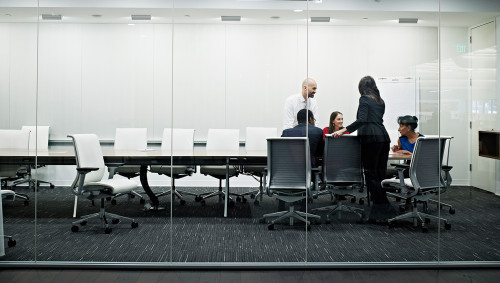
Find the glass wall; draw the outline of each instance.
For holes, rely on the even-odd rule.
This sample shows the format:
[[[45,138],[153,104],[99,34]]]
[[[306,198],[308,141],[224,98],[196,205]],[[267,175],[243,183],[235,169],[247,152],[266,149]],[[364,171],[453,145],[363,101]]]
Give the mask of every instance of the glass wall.
[[[19,182],[33,177],[33,187],[2,177],[2,189],[11,189],[30,198],[28,207],[20,199],[3,198],[3,233],[16,239],[16,247],[6,247],[1,262],[92,262],[181,264],[322,264],[369,263],[465,261],[499,261],[495,243],[499,181],[499,160],[479,156],[480,131],[498,132],[497,48],[499,4],[485,0],[472,4],[446,0],[415,1],[409,4],[398,1],[202,1],[121,1],[32,1],[0,3],[0,83],[0,128],[14,130],[26,125],[50,126],[47,150],[39,142],[24,153],[10,148],[1,151],[0,166],[32,165],[26,171],[16,173]],[[315,130],[329,134],[332,112],[341,112],[344,128],[359,119],[360,92],[358,85],[363,76],[372,76],[384,101],[383,123],[394,146],[406,134],[410,141],[420,133],[427,137],[453,137],[446,146],[443,164],[454,166],[438,194],[429,194],[412,202],[396,196],[388,196],[391,217],[418,210],[444,219],[421,216],[423,222],[404,219],[388,223],[371,220],[370,213],[380,204],[367,197],[369,179],[360,187],[326,184],[326,158],[318,158],[325,166],[312,172],[306,155],[290,147],[282,158],[301,160],[276,167],[300,170],[277,181],[305,180],[312,190],[303,195],[274,186],[280,173],[268,159],[267,138],[307,135],[309,145],[323,151],[332,138],[315,140]],[[135,193],[102,198],[97,194],[75,196],[76,161],[71,134],[97,134],[106,165],[103,180],[136,181]],[[85,215],[99,212],[101,201],[106,211],[134,219],[138,227],[129,220],[108,216],[110,230],[99,219],[77,222]],[[303,222],[299,218],[274,222],[278,211],[308,212]],[[408,133],[397,118],[406,114],[416,121],[417,129]],[[411,155],[389,154],[389,163],[411,163]],[[303,108],[313,111],[314,119],[299,120],[296,113]],[[339,139],[358,142],[363,132],[357,131]],[[120,142],[119,133],[137,130]],[[41,127],[30,136],[42,141]],[[341,204],[345,211],[328,214]],[[396,171],[390,169],[384,178],[392,178]],[[297,125],[298,132],[283,131]]]

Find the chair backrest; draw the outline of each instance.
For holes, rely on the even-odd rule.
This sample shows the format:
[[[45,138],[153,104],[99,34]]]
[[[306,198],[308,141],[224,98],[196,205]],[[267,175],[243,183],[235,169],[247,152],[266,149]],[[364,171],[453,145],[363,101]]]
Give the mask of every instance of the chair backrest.
[[[50,126],[22,126],[22,130],[27,130],[31,131],[30,135],[29,144],[29,149],[31,150],[35,150],[35,148],[39,151],[48,151],[49,136]]]
[[[85,177],[85,183],[92,182],[101,181],[105,171],[105,166],[102,152],[100,144],[97,135],[93,134],[76,134],[74,135],[70,135],[73,141],[75,152],[77,164],[77,168],[99,168],[99,170],[88,173]]]
[[[143,150],[147,148],[147,128],[116,128],[116,132],[114,146],[114,150]]]
[[[194,143],[194,134],[195,130],[193,129],[165,128],[163,132],[162,142],[161,149],[163,150],[170,151],[171,149],[175,152],[176,151],[193,151]]]
[[[207,151],[218,152],[239,152],[239,129],[209,129],[208,132],[206,148]]]
[[[323,163],[323,179],[328,184],[343,183],[358,184],[363,185],[364,181],[363,174],[361,156],[361,145],[358,136],[345,135],[338,138],[334,138],[330,135],[325,135],[325,143]]]
[[[443,163],[443,157],[447,147],[446,144],[450,137],[441,137],[427,136],[425,137],[419,137],[416,142],[410,165],[409,173],[411,182],[416,189],[422,190],[444,186],[444,180],[440,170]]]
[[[285,137],[281,138],[268,138],[267,141],[268,144],[267,149],[268,152],[267,159],[269,187],[272,190],[280,189],[289,190],[306,190],[310,189],[311,183],[311,169],[309,143],[308,139],[304,137],[290,138],[292,137]]]
[[[2,130],[4,129],[0,130],[0,148],[19,149],[29,149],[30,130]]]
[[[255,127],[246,127],[246,134],[245,149],[248,153],[248,151],[266,151],[267,147],[267,138],[278,137],[277,128]]]

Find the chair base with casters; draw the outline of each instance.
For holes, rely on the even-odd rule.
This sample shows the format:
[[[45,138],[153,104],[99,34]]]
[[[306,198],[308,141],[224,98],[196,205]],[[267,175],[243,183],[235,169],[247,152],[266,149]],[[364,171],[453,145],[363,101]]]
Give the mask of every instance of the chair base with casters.
[[[320,216],[314,214],[298,211],[295,210],[293,203],[297,201],[304,200],[305,196],[302,192],[298,193],[294,192],[290,192],[290,194],[285,194],[281,193],[275,196],[277,199],[292,204],[289,206],[289,210],[265,214],[260,220],[261,223],[266,223],[268,218],[276,218],[269,222],[268,227],[269,230],[274,230],[275,224],[287,219],[289,220],[289,225],[292,226],[294,225],[294,221],[297,220],[302,222],[306,224],[306,228],[309,232],[311,229],[311,223],[310,219],[314,221],[314,223],[319,223],[321,218]]]
[[[219,187],[217,191],[210,192],[199,194],[195,197],[195,201],[200,202],[202,206],[206,205],[205,199],[217,196],[219,197],[219,201],[223,201],[226,196],[224,191],[222,188],[222,180],[226,180],[226,166],[201,166],[200,173],[205,175],[209,175],[215,178],[219,179]],[[233,166],[229,166],[228,174],[229,178],[239,175],[239,170]],[[235,204],[231,197],[229,196],[229,207],[233,207]],[[238,195],[234,193],[229,193],[229,195]]]
[[[17,198],[24,200],[24,205],[27,206],[29,205],[29,199],[28,195],[17,193],[15,191],[11,190],[0,190],[0,194],[2,198],[3,199],[15,201],[16,197]]]
[[[258,177],[259,179],[259,186],[258,190],[255,190],[243,193],[244,194],[239,194],[237,200],[241,197],[241,201],[246,204],[246,200],[245,196],[250,194],[250,198],[255,200],[254,201],[254,205],[258,206],[262,200],[263,198],[263,177],[266,166],[254,165],[247,165],[243,167],[243,174],[252,176],[253,177]]]
[[[23,175],[27,177],[27,179],[16,181],[12,184],[12,188],[18,186],[22,184],[26,184],[27,183],[29,188],[34,190],[35,188],[35,183],[36,187],[40,187],[41,184],[48,184],[51,189],[55,188],[54,184],[50,182],[41,180],[36,180],[32,178],[31,167],[32,166],[27,166],[27,168],[19,175]]]
[[[105,194],[106,195],[92,195],[88,198],[92,200],[92,201],[96,199],[101,199],[100,212],[82,216],[79,220],[72,222],[71,232],[79,232],[79,225],[84,226],[87,224],[87,221],[95,218],[99,218],[101,223],[101,228],[103,228],[105,233],[108,234],[112,232],[112,230],[109,226],[108,219],[111,219],[111,223],[116,224],[122,220],[126,220],[131,222],[131,228],[138,228],[138,223],[134,219],[107,212],[106,213],[104,205],[105,203],[105,198],[109,195]]]
[[[128,166],[126,165],[118,167],[116,166],[108,165],[109,173],[108,178],[113,179],[114,174],[118,174],[125,177],[129,179],[139,176],[140,175],[136,172],[139,172],[140,168],[140,166],[136,166],[132,165]],[[134,190],[129,193],[121,193],[116,195],[112,197],[108,197],[107,200],[110,200],[112,205],[116,205],[117,201],[116,200],[117,197],[121,197],[122,196],[127,195],[129,200],[134,198],[137,196],[139,199],[140,204],[145,204],[145,200],[143,196]]]
[[[186,204],[183,195],[199,196],[197,194],[185,191],[177,190],[175,186],[175,180],[181,178],[191,175],[196,172],[195,168],[188,166],[175,165],[173,166],[164,166],[158,165],[156,166],[151,166],[150,172],[159,174],[160,175],[165,175],[172,178],[172,188],[166,191],[156,194],[157,197],[168,195],[172,193],[172,201],[177,197],[180,201],[181,206]]]

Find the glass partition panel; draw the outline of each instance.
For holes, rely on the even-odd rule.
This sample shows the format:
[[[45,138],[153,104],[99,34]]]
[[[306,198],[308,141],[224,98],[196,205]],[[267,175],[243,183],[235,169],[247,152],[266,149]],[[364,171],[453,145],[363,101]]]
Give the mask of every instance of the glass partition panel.
[[[309,26],[309,74],[318,80],[319,127],[329,134],[344,129],[349,133],[337,138],[326,137],[320,189],[311,205],[312,211],[322,217],[324,223],[319,226],[314,226],[308,237],[308,262],[356,262],[360,263],[381,262],[430,262],[438,260],[438,237],[440,229],[439,223],[433,219],[428,224],[425,216],[417,221],[411,213],[425,210],[421,195],[403,195],[396,186],[401,182],[393,178],[399,173],[390,163],[410,164],[412,148],[420,132],[425,135],[438,133],[429,131],[437,127],[438,101],[438,38],[439,26],[438,1],[428,1],[417,8],[414,3],[400,3],[377,1],[369,5],[360,6],[356,1],[341,3],[334,1],[324,1],[310,11],[311,17],[330,17],[323,22],[312,22]],[[402,125],[399,116],[408,116],[410,120],[420,122],[417,129]],[[408,168],[403,176],[408,177]],[[397,146],[391,151],[390,146]]]
[[[37,14],[36,1],[25,1],[26,6],[20,7],[12,3],[0,4],[0,62],[0,126],[0,174],[1,182],[0,233],[1,237],[0,250],[0,261],[24,261],[31,262],[35,260],[36,242],[36,224],[35,161],[36,145],[30,147],[30,138],[34,140],[36,133],[27,129],[22,130],[23,126],[36,126],[37,54]]]
[[[498,104],[499,99],[497,86],[498,76],[498,19],[500,11],[500,4],[489,1],[481,1],[474,3],[474,7],[454,7],[454,1],[446,0],[442,2],[441,25],[441,86],[440,133],[444,136],[452,136],[449,155],[449,165],[453,167],[450,172],[452,178],[450,186],[440,197],[441,217],[447,219],[451,225],[451,230],[442,230],[440,241],[440,260],[445,261],[498,261],[500,257],[490,251],[498,249],[497,244],[488,240],[498,233],[495,224],[498,220],[496,206],[498,200],[498,180],[499,164],[493,152],[498,150],[498,140],[482,139],[482,134],[495,133],[499,131]],[[430,208],[436,208],[435,203]],[[457,243],[461,248],[456,248]]]
[[[173,241],[178,243],[173,250],[172,262],[232,263],[259,262],[305,262],[305,224],[297,219],[291,227],[289,217],[269,227],[272,220],[277,218],[267,214],[288,209],[291,205],[289,200],[280,204],[275,192],[265,192],[261,186],[267,187],[273,175],[267,175],[267,185],[263,184],[268,151],[266,138],[279,137],[283,129],[283,111],[287,97],[301,92],[302,82],[307,76],[307,48],[306,19],[308,3],[284,1],[208,1],[202,4],[198,1],[177,1],[173,29],[173,128],[186,128],[195,130],[194,138],[195,142],[193,159],[183,161],[196,167],[196,172],[190,176],[175,181],[178,192],[183,191],[187,203],[183,206],[173,200],[173,225],[175,232]],[[227,136],[214,140],[218,132],[224,134],[236,133],[234,138]],[[305,202],[299,197],[297,207],[305,207]],[[186,165],[179,158],[178,165]],[[226,180],[226,168],[230,179]]]

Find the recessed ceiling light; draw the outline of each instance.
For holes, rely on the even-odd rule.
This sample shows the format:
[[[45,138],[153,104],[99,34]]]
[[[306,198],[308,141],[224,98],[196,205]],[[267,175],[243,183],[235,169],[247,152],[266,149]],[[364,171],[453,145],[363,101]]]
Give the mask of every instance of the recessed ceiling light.
[[[330,17],[311,17],[311,22],[330,22]]]
[[[296,13],[301,12],[304,10],[297,9],[295,10],[292,11],[294,12],[298,12]]]
[[[418,18],[399,18],[399,22],[400,24],[403,23],[411,23],[416,24],[418,22]]]
[[[90,15],[95,18],[99,18],[103,16],[99,14],[92,14],[94,15]]]
[[[134,20],[151,20],[151,15],[131,15],[131,19]]]
[[[224,21],[239,21],[241,20],[241,16],[221,16],[221,20]]]
[[[130,26],[134,26],[136,24],[129,23],[128,25]]]
[[[274,19],[280,19],[280,17],[278,16],[272,16],[269,18]]]
[[[188,14],[184,15],[184,17],[191,17],[189,16],[191,15]]]
[[[363,20],[367,20],[369,19],[365,17],[363,18],[361,19]]]
[[[42,14],[42,20],[62,20],[62,15],[46,14]]]

